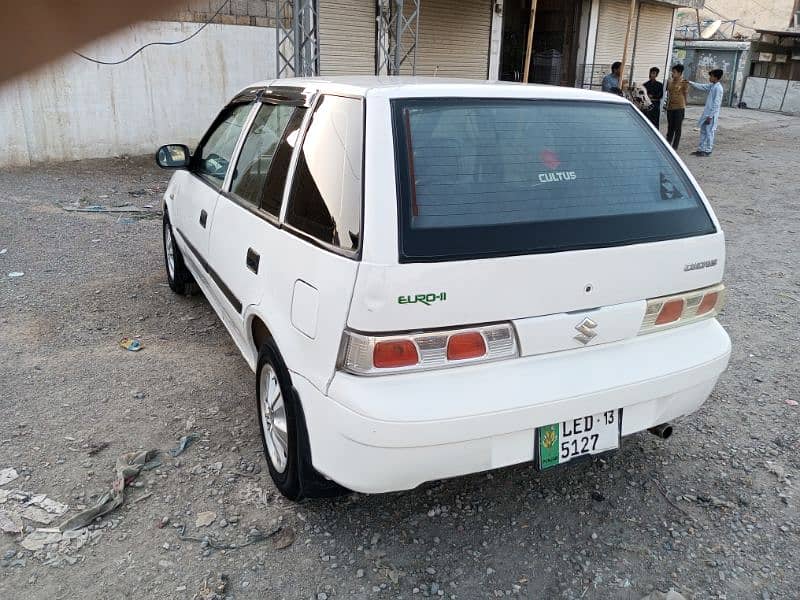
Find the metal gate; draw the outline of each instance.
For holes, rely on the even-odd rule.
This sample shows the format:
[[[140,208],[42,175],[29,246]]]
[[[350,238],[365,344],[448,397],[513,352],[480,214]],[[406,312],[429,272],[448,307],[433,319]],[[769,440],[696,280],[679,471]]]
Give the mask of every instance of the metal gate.
[[[685,68],[684,77],[692,81],[703,83],[708,83],[708,71],[715,69],[722,69],[724,73],[722,81],[724,91],[723,106],[730,106],[733,91],[735,84],[735,78],[737,67],[737,51],[685,48],[686,57],[682,61]],[[707,96],[706,92],[689,88],[689,104],[704,104]]]

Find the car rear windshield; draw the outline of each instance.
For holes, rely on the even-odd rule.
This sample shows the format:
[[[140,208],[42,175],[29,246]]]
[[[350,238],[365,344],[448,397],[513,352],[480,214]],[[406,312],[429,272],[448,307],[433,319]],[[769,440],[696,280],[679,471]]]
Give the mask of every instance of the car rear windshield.
[[[658,135],[631,105],[618,103],[500,99],[428,98],[395,100],[392,107],[400,215],[400,259],[405,262],[433,261],[501,256],[615,246],[709,234],[716,230],[697,192]]]

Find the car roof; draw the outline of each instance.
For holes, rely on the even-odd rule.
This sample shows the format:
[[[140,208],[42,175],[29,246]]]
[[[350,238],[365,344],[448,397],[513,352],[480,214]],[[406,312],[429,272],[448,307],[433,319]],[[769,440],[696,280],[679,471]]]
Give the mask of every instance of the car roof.
[[[251,84],[246,90],[267,87],[297,88],[308,92],[335,93],[363,97],[384,97],[388,98],[450,96],[455,97],[494,97],[597,101],[627,103],[625,99],[613,94],[560,86],[481,80],[461,78],[448,78],[413,76],[339,76],[335,77],[319,77],[274,79]]]

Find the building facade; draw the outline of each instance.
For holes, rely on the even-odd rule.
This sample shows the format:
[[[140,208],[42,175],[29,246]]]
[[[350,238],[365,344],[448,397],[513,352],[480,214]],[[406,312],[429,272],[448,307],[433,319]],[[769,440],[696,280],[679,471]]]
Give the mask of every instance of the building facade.
[[[700,29],[717,20],[736,23],[733,27],[727,26],[723,30],[732,38],[749,39],[757,29],[774,29],[781,30],[791,25],[797,0],[709,0],[699,12],[686,8],[677,10],[678,28],[690,33],[697,33],[698,16],[700,23]]]
[[[539,0],[531,22],[531,0],[293,0],[188,0],[160,20],[133,25],[80,49],[86,56],[112,61],[119,59],[152,42],[185,40],[198,30],[198,23],[212,22],[201,33],[177,45],[151,46],[120,65],[103,65],[70,55],[0,87],[0,142],[7,151],[0,156],[0,166],[146,153],[164,142],[195,144],[219,108],[239,89],[256,80],[275,78],[282,60],[277,53],[282,25],[291,19],[291,5],[308,1],[314,8],[315,69],[323,76],[386,73],[387,30],[382,17],[400,10],[410,24],[401,36],[403,56],[396,73],[520,81],[524,73],[529,29],[533,22],[528,81],[597,88],[613,62],[626,56],[626,76],[643,82],[651,66],[658,66],[666,77],[676,8],[702,6],[702,0]]]

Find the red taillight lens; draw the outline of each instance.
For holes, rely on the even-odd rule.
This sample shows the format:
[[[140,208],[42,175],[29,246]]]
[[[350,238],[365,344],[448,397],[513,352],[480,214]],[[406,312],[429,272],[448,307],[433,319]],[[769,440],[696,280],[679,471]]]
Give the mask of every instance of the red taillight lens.
[[[418,364],[419,360],[419,356],[415,344],[409,340],[392,340],[377,342],[374,347],[373,354],[373,365],[377,368],[396,368],[413,366]]]
[[[655,325],[662,325],[672,323],[678,320],[682,314],[684,306],[684,300],[681,298],[668,301],[663,306],[655,322]]]
[[[706,293],[697,310],[697,316],[705,314],[709,312],[715,308],[718,302],[719,296],[718,292]]]
[[[447,360],[460,360],[480,357],[486,355],[486,344],[482,335],[478,332],[467,332],[469,333],[456,334],[451,336],[448,341],[447,348]]]

